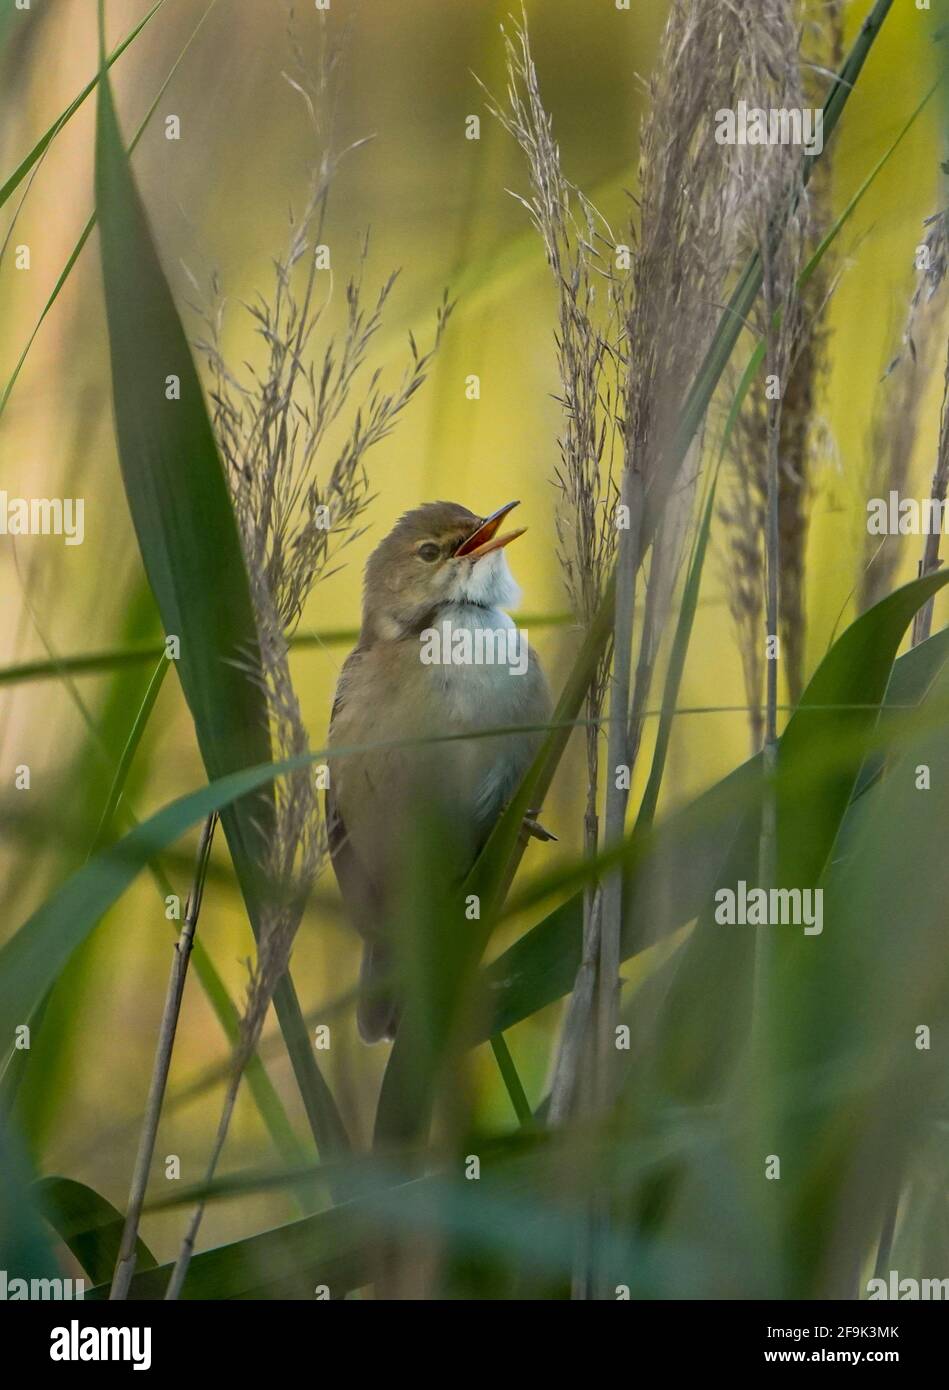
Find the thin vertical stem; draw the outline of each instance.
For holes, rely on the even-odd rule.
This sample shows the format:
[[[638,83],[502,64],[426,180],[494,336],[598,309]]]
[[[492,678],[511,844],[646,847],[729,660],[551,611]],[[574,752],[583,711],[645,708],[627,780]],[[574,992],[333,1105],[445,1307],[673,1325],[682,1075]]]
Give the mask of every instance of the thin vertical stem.
[[[195,1207],[190,1220],[164,1296],[165,1302],[178,1300],[185,1281],[206,1205],[202,1199]],[[236,1100],[240,1076],[240,1067],[235,1067],[226,1097],[214,1144],[205,1175],[205,1185],[210,1184],[214,1177],[227,1135]]]
[[[600,888],[598,883],[590,881],[584,886],[581,961],[566,1007],[549,1088],[548,1124],[555,1126],[565,1122],[579,1099],[578,1087],[582,1058],[589,1039],[590,1022],[592,1018],[599,950]],[[584,856],[590,860],[596,859],[599,847],[598,786],[599,730],[601,703],[599,697],[591,694],[587,700],[588,723],[586,737],[588,781],[584,825]]]
[[[632,664],[632,637],[634,624],[637,575],[642,556],[641,551],[644,494],[642,474],[628,455],[622,479],[621,501],[627,508],[627,527],[620,531],[617,553],[614,655],[607,748],[604,844],[608,849],[623,840],[628,797],[627,780],[617,774],[626,762]],[[623,900],[623,874],[618,868],[607,875],[602,883],[596,999],[596,1016],[594,1084],[597,1109],[603,1115],[613,1102],[617,1067],[616,1039]],[[592,1204],[590,1233],[593,1259],[589,1280],[575,1280],[575,1297],[583,1286],[597,1296],[608,1296],[600,1270],[599,1247],[609,1224],[608,1202],[598,1199]]]
[[[666,561],[663,555],[666,522],[663,516],[658,523],[653,541],[651,562],[643,607],[642,630],[639,642],[638,658],[629,713],[626,763],[630,770],[630,781],[637,761],[644,725],[644,716],[652,686],[658,638],[663,622],[663,601],[661,595]]]
[[[530,1124],[534,1116],[509,1049],[502,1033],[496,1033],[490,1040],[492,1049],[511,1102],[520,1125]]]
[[[566,1008],[550,1090],[548,1122],[551,1127],[564,1123],[578,1102],[578,1084],[589,1035],[589,1025],[594,1003],[599,950],[601,894],[595,890],[589,912],[585,905],[581,961]]]
[[[138,1231],[154,1150],[191,951],[196,931],[217,816],[213,814],[205,821],[200,841],[194,878],[180,935],[176,945],[157,1045],[150,1086],[131,1185],[126,1217],[110,1294],[110,1300],[126,1299],[135,1268]]]
[[[632,639],[643,508],[642,475],[628,462],[623,475],[621,500],[628,509],[628,526],[619,533],[614,624],[614,659],[607,746],[604,844],[608,849],[623,841],[628,795],[618,771],[626,762],[632,664]],[[618,1009],[617,993],[621,952],[622,902],[622,872],[615,869],[603,881],[600,929],[597,1014],[597,1098],[603,1109],[611,1103],[615,1068],[615,1026]]]
[[[772,389],[767,411],[767,446],[765,552],[766,699],[763,756],[764,792],[759,843],[758,883],[765,891],[775,886],[777,871],[777,793],[775,781],[778,748],[777,731],[779,641],[780,512],[780,441],[781,405],[787,356],[782,350],[782,334],[788,326],[788,313],[781,314],[777,302],[777,278],[770,227],[760,239],[767,334],[766,378]],[[771,946],[768,926],[757,928],[755,957],[752,1032],[761,1041],[767,1000]]]

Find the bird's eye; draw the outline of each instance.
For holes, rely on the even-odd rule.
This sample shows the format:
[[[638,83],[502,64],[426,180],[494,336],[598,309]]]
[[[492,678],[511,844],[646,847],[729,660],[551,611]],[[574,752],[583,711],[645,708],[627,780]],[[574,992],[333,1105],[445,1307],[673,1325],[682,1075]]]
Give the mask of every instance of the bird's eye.
[[[417,550],[418,557],[427,562],[432,562],[439,558],[440,553],[440,549],[438,545],[432,542],[428,542],[421,545]]]

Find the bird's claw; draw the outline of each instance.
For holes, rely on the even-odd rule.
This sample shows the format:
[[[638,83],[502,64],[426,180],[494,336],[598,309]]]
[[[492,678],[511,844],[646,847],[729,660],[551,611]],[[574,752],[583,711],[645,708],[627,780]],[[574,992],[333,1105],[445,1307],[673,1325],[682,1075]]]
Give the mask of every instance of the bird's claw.
[[[539,808],[526,811],[522,824],[522,835],[526,841],[533,838],[546,842],[557,841],[558,837],[543,826],[536,818],[539,813]]]

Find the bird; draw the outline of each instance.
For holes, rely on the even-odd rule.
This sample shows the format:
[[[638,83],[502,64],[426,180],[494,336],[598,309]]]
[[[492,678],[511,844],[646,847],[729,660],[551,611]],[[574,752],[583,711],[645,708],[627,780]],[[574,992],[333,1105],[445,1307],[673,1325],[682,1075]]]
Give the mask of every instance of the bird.
[[[402,1013],[392,960],[399,953],[393,925],[405,874],[406,845],[411,828],[423,822],[440,827],[436,869],[445,884],[460,884],[540,746],[551,707],[548,685],[539,658],[507,612],[521,597],[508,565],[507,548],[524,530],[501,532],[501,524],[519,502],[513,501],[484,516],[459,504],[437,500],[406,512],[370,555],[366,565],[359,641],[342,666],[334,697],[329,732],[325,804],[328,845],[346,914],[364,941],[356,1019],[361,1038],[368,1043],[394,1039]],[[543,840],[556,838],[530,812],[523,833]],[[522,725],[525,731],[466,739],[462,737]]]

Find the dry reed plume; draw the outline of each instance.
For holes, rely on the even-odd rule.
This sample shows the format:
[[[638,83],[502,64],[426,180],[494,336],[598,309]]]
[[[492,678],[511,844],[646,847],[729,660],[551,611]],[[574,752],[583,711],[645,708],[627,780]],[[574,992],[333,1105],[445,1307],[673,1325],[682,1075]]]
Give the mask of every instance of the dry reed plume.
[[[718,509],[727,534],[726,589],[742,663],[753,752],[766,740],[766,715],[763,703],[767,668],[762,636],[766,628],[769,472],[776,457],[777,557],[772,566],[778,589],[772,603],[784,675],[792,704],[798,702],[805,683],[806,612],[804,607],[806,551],[813,468],[821,442],[818,406],[828,367],[828,331],[825,316],[835,277],[832,263],[825,256],[798,291],[789,281],[797,276],[803,251],[815,249],[828,221],[833,169],[832,154],[825,151],[805,200],[801,186],[801,153],[790,146],[746,151],[748,179],[759,177],[763,162],[771,167],[757,207],[755,237],[772,274],[753,326],[758,337],[768,344],[767,376],[780,378],[780,400],[768,401],[759,380],[752,387],[735,424],[730,443],[729,491]],[[807,50],[799,60],[793,7],[785,6],[774,33],[784,33],[785,61],[766,60],[753,65],[747,75],[753,105],[781,109],[820,104],[828,70],[839,67],[842,44],[842,7],[834,2],[811,22],[801,39]],[[768,248],[768,224],[775,195],[795,202],[796,213],[776,263]],[[782,314],[779,331],[772,321],[776,310]]]
[[[921,405],[938,345],[945,340],[945,297],[941,293],[949,262],[949,211],[941,211],[925,219],[926,233],[915,251],[916,281],[907,312],[900,349],[889,363],[876,398],[876,408],[870,431],[866,488],[868,497],[881,497],[893,490],[902,496],[910,478],[913,450],[917,439]],[[897,535],[879,539],[868,534],[864,538],[864,559],[858,585],[858,606],[862,612],[892,588],[902,554],[903,538]],[[914,625],[914,641],[918,641],[932,606],[927,606]],[[921,563],[930,566],[938,554],[938,536],[934,550],[927,549]],[[939,496],[940,468],[938,462],[933,479],[933,496]]]
[[[615,509],[619,498],[614,471],[622,442],[622,405],[628,277],[617,269],[618,249],[607,221],[563,172],[551,116],[544,108],[524,17],[511,34],[502,29],[507,75],[506,106],[488,96],[489,109],[525,154],[530,186],[530,198],[514,195],[525,208],[543,244],[557,295],[556,353],[563,424],[558,441],[560,462],[554,473],[558,491],[556,523],[562,574],[575,617],[583,627],[590,624],[603,601],[616,553]],[[597,935],[598,893],[591,885],[584,898],[584,963],[571,1000],[561,1046],[561,1061],[554,1069],[550,1111],[553,1122],[562,1119],[571,1101],[592,994]],[[598,848],[599,733],[612,653],[607,645],[597,664],[585,700],[587,783],[584,829],[585,852],[592,857]]]

